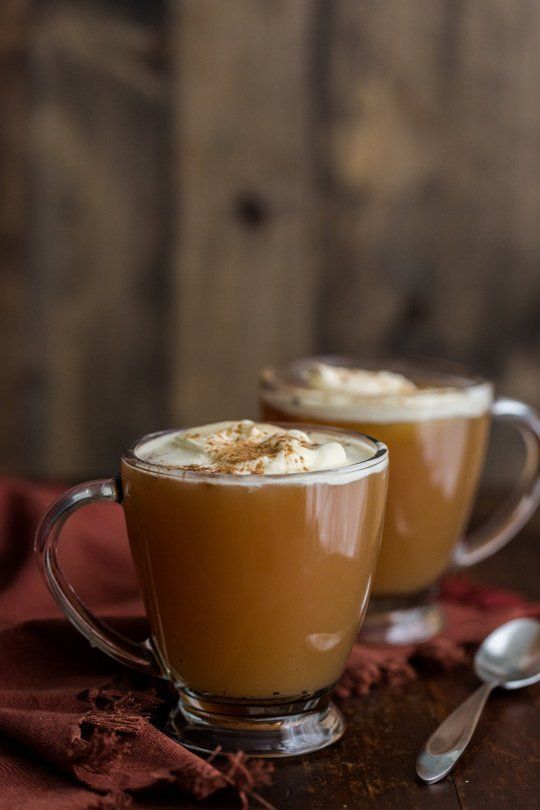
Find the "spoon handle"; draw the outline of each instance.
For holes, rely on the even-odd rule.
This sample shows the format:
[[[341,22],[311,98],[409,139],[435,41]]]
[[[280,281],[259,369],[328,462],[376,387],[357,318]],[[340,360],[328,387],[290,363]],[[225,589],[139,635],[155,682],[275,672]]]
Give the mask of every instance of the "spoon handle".
[[[416,767],[418,776],[428,784],[432,784],[442,779],[448,774],[467,746],[472,736],[487,699],[497,683],[486,683],[481,686],[466,700],[461,704],[444,720],[430,737],[417,758]]]

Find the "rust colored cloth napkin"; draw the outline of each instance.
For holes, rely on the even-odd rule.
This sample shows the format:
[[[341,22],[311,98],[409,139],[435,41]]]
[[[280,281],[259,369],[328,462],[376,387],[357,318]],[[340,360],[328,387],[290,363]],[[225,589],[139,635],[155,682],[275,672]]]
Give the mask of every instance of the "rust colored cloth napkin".
[[[158,729],[174,701],[172,691],[162,682],[143,677],[124,668],[91,647],[61,616],[43,583],[33,558],[33,535],[40,516],[62,489],[18,480],[0,479],[0,755],[0,808],[104,808],[127,808],[133,795],[168,787],[203,799],[221,789],[235,789],[244,808],[250,803],[269,808],[259,790],[270,782],[271,763],[244,759],[242,755],[206,760],[184,749]],[[443,634],[426,645],[393,648],[355,645],[337,692],[343,700],[352,694],[365,694],[373,684],[385,679],[397,684],[416,677],[415,664],[427,658],[449,668],[465,660],[465,645],[477,643],[493,628],[509,618],[525,615],[540,616],[540,604],[529,605],[516,594],[474,587],[457,578],[446,581],[442,596],[449,623]],[[98,504],[79,512],[65,526],[60,555],[64,569],[88,605],[127,635],[143,637],[145,627],[120,508]]]

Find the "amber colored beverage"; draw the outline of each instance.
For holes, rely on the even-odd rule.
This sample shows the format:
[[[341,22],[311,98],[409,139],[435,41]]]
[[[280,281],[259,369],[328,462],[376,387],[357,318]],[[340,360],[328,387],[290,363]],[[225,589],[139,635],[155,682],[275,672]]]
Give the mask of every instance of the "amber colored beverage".
[[[124,491],[124,506],[131,547],[155,642],[171,680],[198,693],[229,699],[274,699],[313,694],[330,687],[340,675],[365,612],[379,545],[386,489],[386,460],[370,473],[333,483],[325,474],[305,475],[300,482],[263,482],[253,486],[241,481],[221,483],[152,473],[124,460],[121,471]]]
[[[384,442],[390,449],[390,479],[382,544],[373,587],[373,594],[378,596],[411,595],[430,587],[449,566],[456,542],[463,532],[469,518],[484,460],[490,421],[489,412],[477,417],[434,418],[408,422],[357,422],[333,420],[335,426],[372,435]],[[301,413],[289,413],[262,402],[262,415],[267,420],[306,419]],[[329,422],[309,416],[310,421],[322,424]]]
[[[331,688],[340,676],[366,611],[380,543],[387,489],[388,450],[381,442],[334,428],[261,424],[239,419],[185,430],[165,430],[142,438],[122,453],[119,477],[86,482],[66,492],[46,512],[36,534],[36,551],[45,579],[60,607],[91,644],[121,663],[149,675],[164,678],[177,691],[178,703],[163,722],[168,735],[195,751],[209,753],[242,751],[249,756],[277,757],[307,754],[335,743],[345,731],[345,718],[331,699]],[[120,635],[86,609],[63,574],[56,554],[65,519],[83,506],[98,502],[118,503],[123,505],[131,548],[151,630],[150,637],[140,643]]]

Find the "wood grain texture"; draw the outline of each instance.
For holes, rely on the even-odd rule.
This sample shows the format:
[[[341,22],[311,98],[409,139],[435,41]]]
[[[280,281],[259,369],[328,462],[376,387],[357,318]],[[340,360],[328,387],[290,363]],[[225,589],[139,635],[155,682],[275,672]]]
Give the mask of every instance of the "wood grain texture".
[[[25,407],[32,380],[32,365],[27,338],[29,323],[25,308],[30,282],[25,270],[25,241],[28,223],[28,186],[26,172],[26,141],[29,110],[27,64],[29,49],[30,1],[18,0],[0,5],[0,127],[0,349],[1,380],[0,387],[4,413],[0,422],[0,457],[2,464],[14,471],[24,471],[26,454],[32,450],[27,441],[28,416]]]
[[[151,429],[256,414],[256,374],[261,365],[319,351],[347,351],[370,357],[393,354],[458,360],[496,379],[500,391],[540,405],[540,116],[540,5],[533,0],[436,0],[361,2],[354,0],[177,0],[7,0],[2,5],[3,98],[7,113],[0,120],[4,203],[0,213],[3,263],[0,338],[5,348],[3,384],[8,405],[0,431],[1,469],[70,479],[113,470],[123,443]],[[506,442],[492,466],[504,470],[515,448]]]
[[[32,71],[34,84],[32,141],[33,197],[33,226],[30,261],[33,278],[33,354],[39,365],[39,387],[34,398],[34,472],[59,476],[115,471],[121,445],[166,421],[167,377],[163,340],[168,318],[168,187],[164,153],[169,131],[166,81],[159,55],[164,3],[153,3],[151,21],[146,10],[139,20],[135,4],[127,16],[127,4],[54,1],[41,4],[35,22]]]
[[[539,191],[540,157],[538,148],[540,87],[538,76],[540,53],[540,6],[536,3],[475,0],[468,3],[422,0],[413,4],[392,0],[374,4],[342,0],[332,3],[327,32],[321,125],[325,133],[321,156],[322,180],[328,211],[323,237],[326,266],[320,311],[320,346],[369,354],[412,354],[461,360],[497,378],[503,387],[540,402],[540,368],[537,359],[540,346]]]
[[[312,348],[314,336],[314,293],[317,282],[317,258],[314,248],[313,202],[308,64],[313,3],[303,0],[292,3],[258,0],[236,0],[233,4],[203,0],[181,3],[174,23],[176,64],[175,95],[178,199],[175,262],[176,317],[174,327],[174,414],[182,424],[256,414],[256,376],[262,364],[304,354]]]

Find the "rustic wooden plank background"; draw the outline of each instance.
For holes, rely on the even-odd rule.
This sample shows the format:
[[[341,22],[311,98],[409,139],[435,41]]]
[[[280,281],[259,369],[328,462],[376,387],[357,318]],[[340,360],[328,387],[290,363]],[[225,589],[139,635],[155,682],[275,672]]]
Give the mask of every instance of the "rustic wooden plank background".
[[[177,240],[174,256],[176,303],[173,412],[181,423],[234,417],[256,412],[254,380],[264,358],[278,360],[311,351],[314,339],[315,297],[318,265],[314,241],[316,196],[310,151],[310,83],[307,69],[314,4],[309,0],[296,0],[292,3],[239,0],[231,4],[205,0],[177,4],[174,30],[177,173],[178,204],[175,218]]]
[[[176,0],[5,0],[0,9],[1,114],[0,147],[1,340],[4,413],[0,434],[0,464],[3,470],[59,478],[112,472],[121,445],[141,433],[160,427],[256,413],[255,374],[261,364],[316,351],[352,351],[367,355],[395,353],[453,359],[495,377],[501,389],[540,404],[540,5],[533,0],[415,0],[364,0]]]
[[[25,126],[28,103],[25,70],[29,39],[29,0],[0,4],[0,264],[0,316],[1,378],[2,417],[0,421],[0,463],[4,469],[24,468],[27,422],[23,417],[25,402],[29,394],[31,371],[31,359],[26,342],[27,333],[24,315],[28,291],[28,275],[25,271],[24,252],[25,236],[28,231],[27,213],[28,207],[25,178]]]

